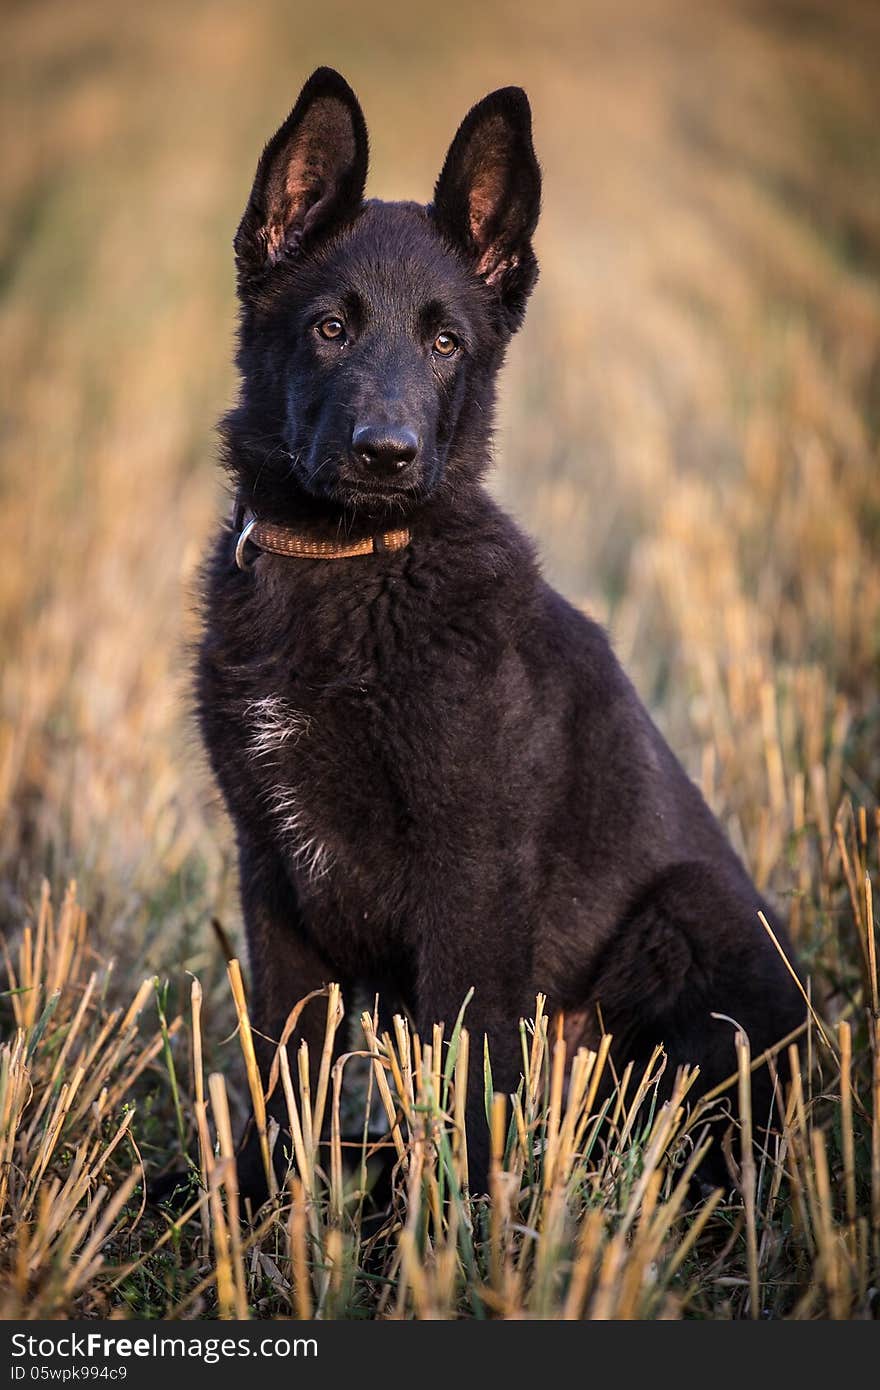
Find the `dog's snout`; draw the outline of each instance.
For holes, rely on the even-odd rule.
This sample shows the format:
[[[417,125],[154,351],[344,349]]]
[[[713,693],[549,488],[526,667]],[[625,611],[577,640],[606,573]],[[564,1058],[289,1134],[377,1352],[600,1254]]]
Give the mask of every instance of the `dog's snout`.
[[[356,459],[373,473],[391,477],[399,473],[414,461],[418,452],[419,441],[415,432],[409,427],[366,424],[356,427],[352,437],[352,448]]]

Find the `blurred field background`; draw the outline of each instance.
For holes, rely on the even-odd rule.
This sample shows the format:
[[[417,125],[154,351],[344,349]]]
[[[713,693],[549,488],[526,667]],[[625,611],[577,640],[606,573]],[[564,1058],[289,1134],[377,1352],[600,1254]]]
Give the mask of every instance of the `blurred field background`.
[[[189,998],[188,970],[201,978],[209,1060],[228,1070],[233,1115],[244,1107],[237,1044],[220,1045],[234,1017],[211,917],[236,940],[239,926],[230,838],[191,729],[187,675],[198,561],[224,500],[212,425],[234,395],[232,238],[260,150],[316,64],[338,66],[361,97],[372,139],[371,194],[426,200],[459,118],[486,90],[515,81],[529,90],[545,180],[538,291],[505,373],[494,488],[538,538],[549,576],[609,625],[618,653],[760,884],[789,913],[825,1017],[861,1017],[872,904],[863,896],[880,775],[880,9],[870,0],[591,0],[542,6],[372,3],[193,0],[114,6],[94,0],[38,0],[3,6],[0,272],[3,412],[0,513],[0,925],[10,941],[37,919],[44,876],[58,903],[71,877],[90,919],[90,959],[114,962],[103,993],[126,1004],[151,973],[169,979],[168,1017]],[[175,1121],[167,1084],[142,1104],[140,1141],[148,1163],[170,1160]],[[726,1284],[712,1308],[721,1317],[740,1309]]]

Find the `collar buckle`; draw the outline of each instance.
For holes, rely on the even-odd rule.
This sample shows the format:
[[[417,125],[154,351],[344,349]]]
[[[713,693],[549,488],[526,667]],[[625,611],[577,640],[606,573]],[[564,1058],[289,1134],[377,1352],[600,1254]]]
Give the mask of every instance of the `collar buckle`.
[[[242,526],[236,543],[234,555],[236,565],[240,571],[247,571],[253,562],[246,559],[245,548],[248,543],[250,535],[257,523],[257,519],[253,516],[247,524]]]

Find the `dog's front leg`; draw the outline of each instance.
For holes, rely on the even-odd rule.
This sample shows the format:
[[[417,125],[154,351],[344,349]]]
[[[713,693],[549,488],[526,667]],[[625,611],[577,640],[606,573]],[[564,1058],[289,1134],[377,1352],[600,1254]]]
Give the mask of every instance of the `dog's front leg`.
[[[488,1039],[493,1091],[508,1095],[516,1091],[522,1072],[518,1022],[528,1011],[525,999],[520,997],[522,980],[527,978],[524,971],[516,983],[506,975],[491,974],[478,964],[471,980],[459,969],[451,968],[448,961],[435,962],[422,970],[417,1013],[418,1030],[423,1040],[430,1040],[434,1022],[444,1022],[447,1041],[468,990],[473,982],[475,992],[465,1014],[465,1024],[472,1040],[466,1111],[466,1130],[470,1192],[475,1195],[489,1191],[490,1135],[487,1121],[483,1077],[484,1038]]]
[[[268,1088],[270,1072],[284,1026],[295,1004],[313,991],[322,990],[332,979],[344,984],[307,936],[295,888],[281,859],[271,847],[256,841],[241,841],[239,854],[241,895],[251,968],[250,1016],[264,1093]],[[326,1000],[320,996],[306,1005],[286,1046],[296,1092],[298,1075],[296,1055],[303,1040],[308,1044],[311,1092],[314,1099],[326,1028]],[[238,1153],[239,1190],[257,1206],[267,1196],[266,1177],[257,1129],[251,1120]],[[286,1170],[290,1143],[287,1110],[282,1086],[279,1079],[267,1103],[268,1115],[275,1118],[282,1130],[275,1148],[275,1169],[280,1179]],[[337,1053],[342,1049],[344,1029],[337,1033]]]

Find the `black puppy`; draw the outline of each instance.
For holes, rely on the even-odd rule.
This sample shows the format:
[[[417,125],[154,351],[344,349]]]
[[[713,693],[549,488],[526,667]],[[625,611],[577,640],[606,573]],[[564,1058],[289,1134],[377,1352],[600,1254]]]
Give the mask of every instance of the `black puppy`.
[[[240,402],[223,423],[226,461],[237,490],[236,517],[218,538],[206,575],[205,625],[198,666],[198,703],[204,740],[237,832],[256,1028],[276,1040],[294,1002],[328,981],[365,981],[409,1007],[420,1030],[455,1017],[470,986],[476,987],[466,1020],[475,1037],[488,1033],[496,1087],[515,1090],[520,1070],[517,1020],[532,1013],[537,990],[568,1017],[570,1042],[596,1043],[600,1014],[619,1060],[644,1060],[661,1041],[672,1063],[699,1063],[706,1088],[735,1070],[732,1028],[712,1012],[736,1018],[757,1053],[798,1025],[804,1013],[796,987],[758,919],[761,899],[706,805],[649,718],[600,629],[543,582],[531,543],[485,492],[497,373],[538,274],[532,239],[539,213],[540,183],[526,96],[516,87],[492,93],[468,114],[452,143],[430,206],[363,201],[368,139],[360,105],[337,72],[320,69],[262,155],[235,245],[240,300]],[[476,1084],[468,1119],[473,1185],[485,1184],[488,1140]],[[315,1059],[322,1049],[324,1004],[308,1007],[300,1026]],[[255,1196],[263,1184],[252,1144],[242,1152],[241,1182]],[[767,1114],[770,1092],[765,1068],[754,1077],[755,1107]]]

